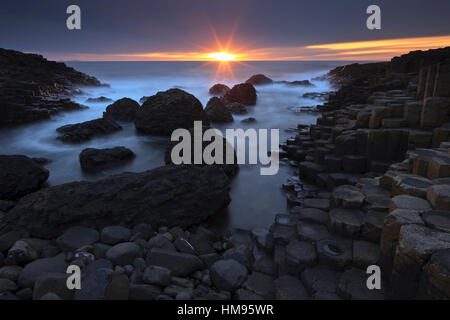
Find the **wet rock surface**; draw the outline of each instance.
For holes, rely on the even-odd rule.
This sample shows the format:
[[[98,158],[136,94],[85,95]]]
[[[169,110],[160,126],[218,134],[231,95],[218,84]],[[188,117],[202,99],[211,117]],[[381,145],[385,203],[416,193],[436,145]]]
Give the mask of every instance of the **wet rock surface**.
[[[89,148],[85,149],[79,154],[80,165],[83,170],[87,172],[97,172],[109,168],[119,166],[133,159],[135,155],[132,151],[124,147],[116,147],[114,148],[101,149]]]

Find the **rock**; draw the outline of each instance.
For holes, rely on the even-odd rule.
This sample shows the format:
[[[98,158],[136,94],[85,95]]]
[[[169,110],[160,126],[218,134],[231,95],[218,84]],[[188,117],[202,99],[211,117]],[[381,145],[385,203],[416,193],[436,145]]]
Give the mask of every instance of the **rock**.
[[[426,198],[427,188],[433,184],[433,182],[426,178],[414,175],[408,174],[399,174],[394,178],[392,188],[393,195],[404,194],[422,198]]]
[[[427,192],[427,198],[433,208],[437,210],[443,210],[450,211],[450,185],[448,184],[446,185],[435,185],[428,187]]]
[[[26,265],[21,272],[17,282],[20,287],[25,288],[33,288],[35,282],[37,278],[44,274],[53,272],[60,273],[65,273],[67,265],[65,261],[65,255],[61,253],[55,257],[49,258],[38,259]]]
[[[64,232],[64,234],[57,238],[57,242],[62,250],[74,251],[80,247],[93,244],[99,240],[99,234],[97,230],[91,228],[83,227],[71,227]]]
[[[364,223],[361,230],[361,237],[367,240],[379,243],[381,236],[384,220],[387,212],[378,211],[374,210],[369,210],[366,214],[364,218]]]
[[[226,108],[233,114],[243,115],[248,113],[246,106],[244,104],[237,102],[231,102],[233,103],[226,104]]]
[[[286,262],[288,266],[292,270],[292,274],[297,274],[307,267],[312,266],[316,263],[317,257],[316,252],[314,246],[310,242],[304,241],[300,241],[293,239],[286,247]]]
[[[215,168],[188,166],[165,166],[141,173],[126,173],[109,177],[95,182],[74,182],[47,188],[24,197],[17,204],[8,214],[6,221],[6,228],[15,228],[28,231],[35,236],[43,238],[49,238],[57,236],[73,224],[95,227],[99,229],[113,224],[127,226],[133,226],[140,223],[146,223],[156,226],[178,226],[185,227],[201,221],[225,208],[230,201],[229,194],[229,181],[223,171]]]
[[[267,255],[263,255],[257,258],[256,258],[254,263],[251,269],[254,271],[263,273],[269,275],[274,276],[276,273],[276,268],[273,257]]]
[[[97,260],[82,269],[82,284],[81,289],[75,291],[74,300],[125,300],[129,298],[130,285],[127,276],[123,274],[118,274],[113,271],[111,262],[101,259],[103,260]]]
[[[8,291],[11,292],[15,292],[17,289],[17,285],[12,281],[8,279],[0,279],[0,294],[1,294]]]
[[[310,198],[305,198],[303,201],[304,207],[309,208],[314,208],[324,210],[328,210],[330,207],[330,202],[328,199]]]
[[[301,278],[311,296],[319,292],[335,293],[336,291],[340,276],[340,272],[333,270],[326,266],[320,265],[312,268],[308,268],[303,271],[301,275]]]
[[[450,121],[450,98],[444,97],[427,97],[424,103],[423,110],[420,123],[422,128],[434,128],[442,125]]]
[[[320,224],[308,222],[309,221],[299,221],[297,224],[297,233],[300,238],[300,239],[308,241],[315,241],[323,239],[328,238],[330,235],[326,226]]]
[[[244,83],[246,83],[251,84],[255,86],[258,85],[262,85],[269,84],[273,83],[273,80],[262,74],[257,74],[252,76]]]
[[[207,127],[202,127],[202,136],[197,136],[195,128],[189,130],[191,137],[190,141],[191,147],[191,156],[187,159],[181,159],[181,164],[185,164],[197,166],[217,167],[223,170],[230,177],[235,176],[239,169],[239,165],[237,163],[237,157],[232,145],[224,138],[220,132],[213,132],[212,140],[222,143],[223,158],[221,159],[222,163],[216,163],[215,158],[213,163],[209,163],[205,162],[203,156],[204,152],[210,149],[210,142],[202,139],[203,134],[205,134],[209,128]],[[175,164],[176,165],[180,165],[180,163],[174,163],[172,153],[175,150],[177,156],[183,155],[177,147],[179,141],[171,141],[166,148],[164,162],[169,165]],[[228,154],[233,156],[233,163],[229,163]],[[197,155],[201,160],[196,164],[196,159]],[[201,148],[196,147],[196,145],[201,146]]]
[[[364,214],[361,210],[355,209],[336,208],[331,210],[329,214],[330,218],[330,227],[331,231],[343,236],[352,237],[358,237],[361,231],[361,229],[364,223]]]
[[[112,99],[102,96],[94,98],[89,98],[84,102],[89,103],[100,103],[111,102],[112,100]]]
[[[136,114],[135,119],[136,130],[146,134],[152,134],[171,135],[173,131],[180,128],[189,129],[194,126],[194,121],[202,121],[202,124],[206,126],[209,125],[209,121],[200,101],[192,95],[180,89],[170,89],[152,96],[145,101],[142,106]]]
[[[239,246],[229,249],[223,253],[222,258],[225,259],[231,259],[235,260],[243,265],[247,267],[247,269],[250,269],[253,264],[254,260],[254,258],[252,252],[249,248],[249,247],[244,244],[239,245]]]
[[[21,300],[31,300],[33,296],[33,291],[29,288],[24,288],[26,289],[22,289],[16,292],[16,296]]]
[[[140,247],[136,244],[132,242],[124,242],[115,245],[109,249],[106,253],[106,259],[110,260],[115,265],[119,265],[124,266],[133,263],[136,258],[142,257],[142,251]]]
[[[273,277],[257,272],[252,272],[242,286],[246,289],[258,295],[263,297],[265,299],[275,299],[275,286]]]
[[[143,284],[131,284],[130,287],[129,296],[129,300],[155,300],[157,296],[159,296],[162,292],[162,291],[159,287],[151,285]]]
[[[401,226],[408,224],[423,224],[424,223],[418,211],[413,210],[401,209],[397,209],[392,211],[386,216],[382,231],[380,245],[380,259],[381,265],[383,269],[387,274],[391,274],[395,252],[397,245]]]
[[[422,112],[423,101],[409,101],[411,102],[406,102],[404,108],[404,117],[406,120],[409,127],[417,127],[419,126]]]
[[[0,236],[0,252],[9,250],[15,242],[19,240],[21,237],[21,232],[17,231],[8,231],[10,232],[6,232],[1,235]]]
[[[161,234],[157,234],[148,241],[148,247],[151,248],[161,248],[170,251],[176,251],[176,249],[173,243],[168,239],[162,235]]]
[[[244,119],[240,121],[242,122],[245,123],[252,123],[257,122],[255,118],[251,117],[247,118]]]
[[[170,270],[174,276],[187,276],[197,270],[200,270],[203,266],[202,261],[196,256],[190,254],[175,252],[157,248],[152,248],[147,255],[146,260],[147,264],[152,265],[160,266],[166,268]]]
[[[6,200],[0,200],[0,211],[5,212],[9,211],[15,204],[15,202]]]
[[[33,293],[33,300],[39,300],[46,294],[50,293],[54,293],[58,295],[61,299],[65,300],[69,300],[73,299],[74,291],[67,288],[67,280],[69,275],[65,273],[48,273],[38,277],[35,283]]]
[[[0,279],[8,279],[14,282],[16,282],[18,279],[23,269],[22,267],[14,265],[8,265],[10,266],[5,266],[1,268],[0,269]]]
[[[230,103],[237,102],[241,103],[244,105],[255,105],[257,98],[256,91],[252,84],[248,83],[242,83],[236,85],[224,95],[222,99],[226,105]]]
[[[308,299],[308,295],[302,283],[296,278],[292,276],[286,275],[275,280],[275,284],[276,300],[304,300]]]
[[[97,172],[109,168],[113,167],[118,166],[131,160],[135,157],[135,154],[130,150],[124,147],[114,147],[116,148],[99,149],[91,148],[87,148],[82,151],[79,156],[80,163],[81,167],[84,171],[91,172]]]
[[[28,157],[20,155],[0,155],[0,199],[7,200],[18,198],[35,191],[38,190],[47,179],[49,175],[49,171],[43,168]]]
[[[179,238],[173,242],[173,244],[178,251],[185,253],[192,254],[196,254],[196,250],[195,249],[186,239],[182,238]]]
[[[131,236],[131,230],[127,228],[120,226],[109,226],[102,229],[101,234],[101,241],[106,244],[110,245],[114,245],[121,242],[125,242],[129,240]]]
[[[234,297],[235,300],[264,300],[264,298],[262,296],[258,295],[255,293],[245,289],[240,289],[236,290]]]
[[[101,118],[75,124],[70,124],[57,128],[56,130],[59,134],[58,139],[64,142],[77,143],[87,141],[97,136],[109,134],[118,131],[123,130],[121,126],[112,120],[108,119]]]
[[[216,253],[209,253],[211,254],[207,254],[199,255],[199,257],[203,263],[206,267],[210,268],[212,264],[214,264],[218,259],[219,261],[220,256]]]
[[[441,250],[433,254],[428,262],[425,266],[422,273],[418,294],[418,299],[426,299],[443,300],[447,299],[450,295],[450,249],[444,249],[446,250]]]
[[[287,85],[292,86],[315,86],[308,80],[296,80],[294,81],[289,81],[285,82]]]
[[[11,248],[8,252],[7,258],[10,263],[16,265],[33,261],[37,259],[39,255],[39,253],[28,241],[24,240],[18,240]]]
[[[122,98],[107,106],[106,110],[103,114],[103,118],[109,118],[114,120],[123,121],[133,121],[137,112],[139,111],[140,105],[135,101],[131,99],[127,98]]]
[[[427,211],[423,213],[422,214],[422,218],[426,226],[430,227],[430,228],[445,232],[450,233],[450,215],[448,211],[430,210],[432,211]]]
[[[298,207],[297,206],[298,210],[291,210],[291,213],[298,214],[298,219],[303,221],[307,221],[320,224],[327,224],[328,222],[328,213],[325,211],[319,209],[313,208],[302,208]]]
[[[378,245],[370,242],[364,241],[356,241],[356,239],[353,243],[353,264],[357,267],[362,269],[366,269],[369,265],[377,265],[379,260],[380,254],[380,250]]]
[[[398,244],[395,254],[394,262],[394,266],[391,279],[391,294],[393,298],[400,299],[406,299],[414,297],[418,288],[419,277],[422,269],[433,253],[445,249],[450,249],[450,234],[436,231],[424,226],[412,224],[402,225],[400,229]]]
[[[233,117],[231,111],[224,105],[220,99],[216,97],[212,97],[208,102],[204,110],[207,116],[211,122],[224,123],[229,122],[233,122]]]
[[[210,274],[213,285],[217,288],[222,290],[233,291],[240,287],[246,280],[248,272],[245,266],[236,261],[232,259],[225,260],[220,260],[216,262],[211,266],[210,270]]]
[[[343,269],[346,266],[351,263],[352,259],[352,241],[345,239],[328,239],[320,240],[316,242],[316,247],[319,263],[327,265],[334,269],[339,270]]]
[[[145,269],[144,273],[143,278],[144,283],[149,284],[160,286],[167,286],[170,284],[171,280],[171,271],[168,269],[163,267],[151,265],[146,268]]]
[[[431,208],[429,204],[426,200],[416,197],[408,195],[397,195],[392,198],[391,201],[390,207],[390,211],[392,211],[396,209],[400,209],[415,210],[420,212],[430,210]]]
[[[230,89],[228,86],[219,83],[212,86],[209,90],[209,94],[213,95],[222,96],[226,94]]]
[[[347,185],[343,185],[334,189],[332,193],[331,202],[334,208],[341,206],[345,208],[360,208],[365,200],[365,197],[356,187]]]
[[[358,300],[384,300],[385,297],[384,292],[384,287],[383,282],[380,290],[372,290],[368,289],[366,283],[368,276],[364,271],[357,269],[352,268],[344,272],[340,279],[337,290],[338,295],[345,299]]]
[[[365,156],[351,155],[344,155],[342,159],[342,164],[344,172],[353,173],[357,174],[366,172],[367,168],[367,159]]]

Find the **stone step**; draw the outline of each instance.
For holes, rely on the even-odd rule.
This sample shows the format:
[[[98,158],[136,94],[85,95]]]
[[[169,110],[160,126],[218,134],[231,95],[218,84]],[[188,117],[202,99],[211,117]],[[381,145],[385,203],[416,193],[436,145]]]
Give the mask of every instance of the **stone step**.
[[[381,120],[381,126],[384,128],[398,128],[405,127],[407,126],[407,122],[406,119],[396,117],[398,118],[385,118]]]

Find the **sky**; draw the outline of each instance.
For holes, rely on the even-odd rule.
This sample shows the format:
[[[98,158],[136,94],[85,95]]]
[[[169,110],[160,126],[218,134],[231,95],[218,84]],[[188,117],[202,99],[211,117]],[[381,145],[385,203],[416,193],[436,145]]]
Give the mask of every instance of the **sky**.
[[[387,60],[394,56],[416,50],[450,46],[450,0],[444,0],[308,0],[79,0],[0,0],[0,47],[41,54],[52,60],[120,61],[125,60],[212,60],[216,59],[245,60]],[[78,5],[81,10],[81,30],[68,30],[66,26],[66,8],[70,5]],[[369,30],[366,26],[367,15],[366,10],[369,5],[378,5],[381,10],[381,30]],[[228,56],[213,54],[226,51]]]

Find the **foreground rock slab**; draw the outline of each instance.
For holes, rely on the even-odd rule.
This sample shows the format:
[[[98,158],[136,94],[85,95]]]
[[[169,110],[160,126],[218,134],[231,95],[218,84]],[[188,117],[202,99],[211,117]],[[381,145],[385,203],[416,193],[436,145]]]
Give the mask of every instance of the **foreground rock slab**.
[[[8,214],[5,222],[0,226],[0,230],[9,229],[27,230],[36,237],[49,238],[58,236],[68,228],[75,225],[92,227],[97,229],[112,225],[132,226],[141,223],[148,223],[154,226],[188,226],[199,222],[225,208],[230,203],[229,190],[229,181],[223,170],[216,168],[185,166],[165,166],[141,173],[126,173],[109,177],[95,182],[74,182],[44,189],[24,197],[16,205]]]
[[[25,195],[31,192],[38,190],[42,183],[46,181],[49,175],[49,171],[43,168],[28,157],[19,155],[0,155],[0,199],[4,200],[9,199],[14,199]]]

